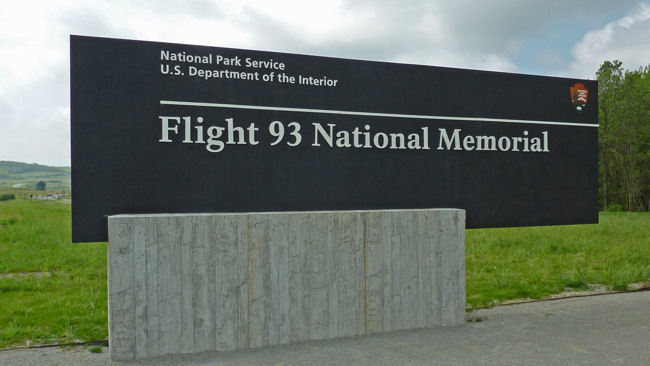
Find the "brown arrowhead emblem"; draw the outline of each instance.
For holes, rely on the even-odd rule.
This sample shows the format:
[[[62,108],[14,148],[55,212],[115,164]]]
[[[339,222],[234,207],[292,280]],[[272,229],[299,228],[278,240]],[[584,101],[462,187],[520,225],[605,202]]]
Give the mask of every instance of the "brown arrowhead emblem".
[[[576,108],[576,110],[580,111],[584,109],[587,103],[588,97],[588,89],[585,88],[584,84],[580,83],[576,83],[575,85],[570,87],[570,92],[572,105]]]

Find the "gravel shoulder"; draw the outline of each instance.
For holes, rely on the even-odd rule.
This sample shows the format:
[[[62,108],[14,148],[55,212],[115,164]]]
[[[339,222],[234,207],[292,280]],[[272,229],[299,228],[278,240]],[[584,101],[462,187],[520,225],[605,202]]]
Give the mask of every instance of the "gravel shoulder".
[[[109,360],[107,347],[102,347],[102,353],[91,353],[88,348],[81,346],[75,346],[71,347],[46,347],[42,348],[10,349],[0,350],[0,365],[9,366],[78,366],[84,365],[91,366],[107,366]]]

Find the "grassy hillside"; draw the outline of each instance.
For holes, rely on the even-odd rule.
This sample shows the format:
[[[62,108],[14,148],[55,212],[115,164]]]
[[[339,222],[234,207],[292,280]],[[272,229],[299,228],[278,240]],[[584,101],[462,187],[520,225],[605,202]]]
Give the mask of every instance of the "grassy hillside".
[[[70,183],[71,171],[70,167],[55,167],[36,164],[31,164],[9,161],[0,161],[0,190],[6,191],[9,190],[26,191],[35,190],[37,182],[42,181],[46,182],[46,191],[66,192],[70,192]]]

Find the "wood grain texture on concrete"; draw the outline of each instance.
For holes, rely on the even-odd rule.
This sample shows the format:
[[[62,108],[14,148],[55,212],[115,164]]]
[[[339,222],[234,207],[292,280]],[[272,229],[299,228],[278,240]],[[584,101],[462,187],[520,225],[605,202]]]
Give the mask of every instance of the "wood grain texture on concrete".
[[[465,212],[457,209],[410,210],[150,215],[119,215],[109,217],[109,326],[110,360],[135,360],[170,354],[224,351],[398,330],[460,324],[465,321]]]

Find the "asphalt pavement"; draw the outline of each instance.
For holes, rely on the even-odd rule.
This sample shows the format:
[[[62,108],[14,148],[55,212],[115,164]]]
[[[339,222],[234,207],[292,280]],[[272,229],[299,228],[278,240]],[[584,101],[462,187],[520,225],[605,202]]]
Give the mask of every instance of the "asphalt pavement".
[[[650,291],[633,292],[563,299],[503,306],[475,311],[468,315],[469,322],[462,326],[394,332],[367,336],[260,348],[255,350],[221,353],[207,353],[191,356],[151,359],[139,364],[150,365],[198,365],[205,366],[230,365],[485,365],[650,365]],[[0,351],[0,365],[12,366],[17,365],[105,365],[109,362],[107,348],[97,355],[81,347],[64,349],[48,348]]]

